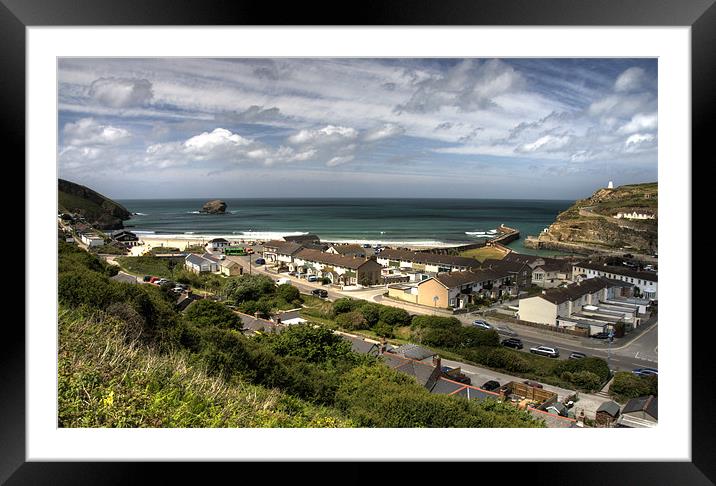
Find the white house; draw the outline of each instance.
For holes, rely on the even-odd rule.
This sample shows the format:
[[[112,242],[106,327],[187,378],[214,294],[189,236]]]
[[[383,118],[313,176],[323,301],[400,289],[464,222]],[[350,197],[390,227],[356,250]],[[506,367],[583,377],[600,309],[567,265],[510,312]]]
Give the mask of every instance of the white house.
[[[185,259],[185,267],[191,271],[195,273],[215,272],[219,270],[219,265],[218,261],[194,254],[189,254]]]
[[[588,279],[598,277],[603,277],[615,280],[619,280],[632,285],[640,290],[639,292],[645,299],[658,300],[658,277],[656,272],[641,271],[637,271],[630,268],[589,262],[582,262],[573,265],[572,273],[574,279]]]
[[[91,247],[101,246],[105,244],[104,239],[96,235],[84,233],[83,232],[80,236],[81,241],[88,246]]]
[[[217,250],[222,249],[230,244],[229,241],[223,238],[214,238],[207,243],[207,246],[212,250]]]

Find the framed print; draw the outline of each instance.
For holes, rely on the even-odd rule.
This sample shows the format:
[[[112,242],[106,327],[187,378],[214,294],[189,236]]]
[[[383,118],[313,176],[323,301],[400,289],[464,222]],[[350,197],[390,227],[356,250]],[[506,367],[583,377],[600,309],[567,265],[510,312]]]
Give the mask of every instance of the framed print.
[[[371,5],[347,19],[317,20],[292,6],[274,12],[249,4],[136,2],[83,4],[3,1],[0,9],[5,144],[26,160],[25,333],[10,338],[3,359],[3,434],[0,476],[7,484],[101,482],[108,477],[126,478],[136,468],[118,461],[287,461],[519,462],[521,471],[592,484],[713,484],[711,400],[706,329],[692,325],[691,189],[692,149],[703,148],[713,100],[715,9],[712,1],[668,2],[656,7],[647,2],[453,2],[419,5]]]

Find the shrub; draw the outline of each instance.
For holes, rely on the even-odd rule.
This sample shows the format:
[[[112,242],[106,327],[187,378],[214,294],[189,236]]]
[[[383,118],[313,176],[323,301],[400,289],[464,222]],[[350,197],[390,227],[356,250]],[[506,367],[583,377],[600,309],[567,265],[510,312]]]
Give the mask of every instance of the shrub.
[[[625,401],[629,399],[652,394],[656,394],[657,390],[657,377],[640,377],[629,372],[617,372],[609,388],[609,393],[615,397],[619,401]]]
[[[485,364],[490,367],[503,369],[512,372],[518,372],[522,373],[530,371],[531,367],[529,363],[515,352],[502,348],[498,348],[491,351],[487,356]]]
[[[592,392],[598,390],[603,382],[597,374],[584,370],[586,371],[569,372],[569,371],[562,373],[561,378],[571,383],[580,389],[584,391]]]
[[[350,298],[341,298],[334,301],[333,306],[333,312],[335,316],[342,313],[349,312],[357,309],[361,305],[360,301],[355,300]]]
[[[340,314],[335,318],[336,323],[342,328],[348,330],[354,330],[367,329],[370,327],[367,321],[362,313],[358,311],[353,311]]]
[[[558,362],[555,368],[554,373],[559,376],[566,372],[576,373],[582,371],[587,371],[596,375],[599,379],[601,383],[605,383],[609,379],[611,374],[607,362],[603,359],[596,357],[588,357],[576,360],[566,360]]]
[[[258,301],[262,296],[272,295],[276,292],[276,288],[275,284],[271,278],[264,275],[243,275],[236,278],[227,279],[223,290],[228,299],[235,301],[238,304],[249,301]]]
[[[256,340],[264,344],[275,353],[281,356],[294,356],[302,358],[311,363],[322,363],[330,361],[338,361],[347,357],[351,351],[351,343],[340,336],[335,334],[330,330],[323,327],[305,324],[291,326],[279,333],[261,336]]]
[[[377,324],[380,319],[380,305],[372,303],[365,303],[358,309],[363,316],[368,326],[371,327]]]
[[[415,329],[422,328],[454,329],[462,327],[461,321],[454,317],[446,317],[423,315],[421,316],[414,316],[411,321],[411,328]]]
[[[381,337],[390,338],[394,337],[394,328],[385,322],[379,321],[372,329],[377,335]]]
[[[382,306],[379,313],[380,320],[391,327],[409,326],[411,320],[410,315],[403,309],[386,306]]]
[[[187,308],[185,314],[186,318],[196,325],[202,327],[207,327],[211,326],[220,328],[242,330],[242,323],[240,317],[223,304],[205,299],[202,299],[195,302]]]
[[[300,291],[294,286],[290,284],[282,284],[277,287],[276,292],[277,296],[285,300],[286,302],[291,303],[295,301],[301,301]]]

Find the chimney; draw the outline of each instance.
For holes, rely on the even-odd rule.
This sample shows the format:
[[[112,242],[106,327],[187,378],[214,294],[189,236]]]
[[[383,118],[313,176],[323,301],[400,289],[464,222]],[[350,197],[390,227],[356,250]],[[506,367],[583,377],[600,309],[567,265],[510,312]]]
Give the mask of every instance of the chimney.
[[[378,352],[379,355],[383,355],[385,353],[386,349],[386,339],[385,337],[381,337],[381,340],[379,345]]]
[[[432,359],[433,366],[438,369],[440,370],[442,368],[441,365],[441,359],[439,355],[434,355]]]

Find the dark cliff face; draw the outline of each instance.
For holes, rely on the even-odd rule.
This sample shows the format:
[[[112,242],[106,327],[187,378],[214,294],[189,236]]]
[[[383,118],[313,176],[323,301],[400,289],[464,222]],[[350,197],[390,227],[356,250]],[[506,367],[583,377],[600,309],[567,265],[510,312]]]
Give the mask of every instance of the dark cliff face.
[[[60,211],[65,211],[81,215],[86,219],[89,224],[100,229],[123,229],[123,221],[131,218],[131,213],[121,205],[87,187],[58,178],[58,207]]]
[[[212,200],[204,204],[199,212],[205,213],[214,214],[221,214],[225,213],[227,206],[225,202],[220,200]]]

